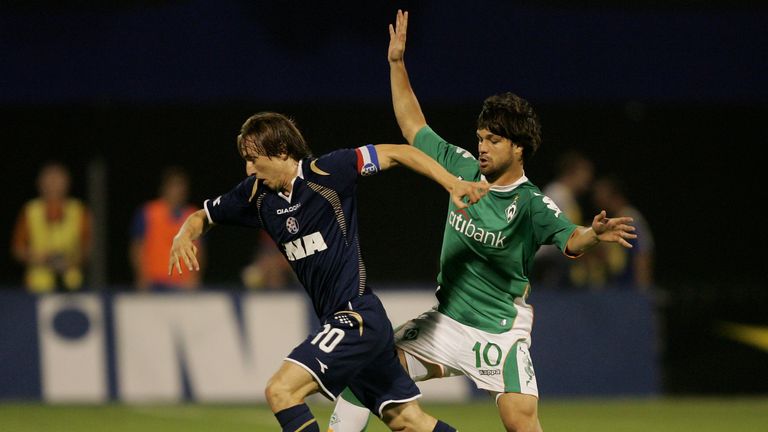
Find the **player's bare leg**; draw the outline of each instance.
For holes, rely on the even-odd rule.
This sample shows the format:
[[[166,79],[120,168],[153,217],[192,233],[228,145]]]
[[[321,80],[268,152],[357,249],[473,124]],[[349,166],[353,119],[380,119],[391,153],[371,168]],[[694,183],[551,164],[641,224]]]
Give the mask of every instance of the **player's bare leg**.
[[[369,412],[354,396],[347,388],[338,399],[329,426],[329,431],[336,432],[358,432],[365,431],[368,422]],[[402,366],[414,381],[418,382],[433,378],[440,378],[444,376],[443,370],[441,366],[423,361],[408,355],[401,349],[397,347],[398,357]],[[432,420],[426,423],[427,426],[431,425],[432,429],[423,429],[432,432],[437,424],[436,420],[421,410],[420,406],[414,402],[409,403],[396,405],[400,410],[390,412],[390,416],[401,414],[400,418],[394,417],[388,420],[386,416],[387,410],[384,410],[382,420],[393,430],[422,430],[418,429],[402,429],[404,423],[420,421],[420,416],[411,405],[416,404],[415,407],[424,415]]]
[[[268,382],[265,392],[266,399],[281,426],[284,431],[292,431],[301,430],[307,432],[319,432],[319,427],[316,420],[304,402],[305,397],[319,391],[319,386],[312,376],[305,369],[291,362],[283,362],[280,368]]]
[[[538,400],[535,396],[516,393],[503,393],[496,395],[497,404],[502,422],[505,428],[509,432],[543,432],[538,418]]]

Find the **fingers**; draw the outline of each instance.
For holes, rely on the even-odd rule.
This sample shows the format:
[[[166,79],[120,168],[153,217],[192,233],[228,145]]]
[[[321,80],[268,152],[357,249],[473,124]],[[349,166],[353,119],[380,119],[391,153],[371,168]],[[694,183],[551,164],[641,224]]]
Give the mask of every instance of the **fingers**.
[[[182,266],[182,260],[189,271],[200,271],[200,266],[196,256],[198,249],[195,245],[191,245],[188,249],[182,249],[177,251],[172,249],[169,261],[168,272],[170,276],[173,272],[175,267],[179,275],[183,273]]]
[[[394,28],[392,24],[389,24],[389,29],[390,41],[394,41],[396,37],[396,34]]]
[[[180,263],[178,255],[174,253],[172,253],[169,264],[169,276],[171,275],[174,267],[177,268],[179,274],[182,274],[181,264]]]
[[[464,209],[468,207],[468,205],[462,201],[462,196],[455,194],[451,194],[451,198],[455,206],[459,209]]]

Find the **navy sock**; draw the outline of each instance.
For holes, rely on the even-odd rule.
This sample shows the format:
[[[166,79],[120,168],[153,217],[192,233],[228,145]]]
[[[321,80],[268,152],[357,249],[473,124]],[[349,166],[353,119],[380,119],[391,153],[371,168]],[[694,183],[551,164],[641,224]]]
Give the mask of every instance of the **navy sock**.
[[[305,403],[282,410],[274,414],[280,424],[283,432],[295,432],[299,431],[306,432],[319,432],[319,427],[316,420]]]
[[[439,420],[438,420],[433,430],[433,432],[456,432],[458,431],[449,425]]]

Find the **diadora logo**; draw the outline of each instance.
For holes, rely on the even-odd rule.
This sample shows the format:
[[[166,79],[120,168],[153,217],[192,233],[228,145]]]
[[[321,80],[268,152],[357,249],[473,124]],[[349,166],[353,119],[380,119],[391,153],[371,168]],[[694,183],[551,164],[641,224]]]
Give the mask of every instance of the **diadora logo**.
[[[316,232],[290,242],[283,243],[288,261],[295,261],[306,257],[327,249],[327,246],[320,232]]]
[[[297,210],[301,206],[301,202],[291,206],[287,208],[279,209],[278,208],[276,212],[279,216],[280,215],[292,212]]]
[[[458,232],[476,241],[484,244],[490,247],[497,248],[503,248],[506,237],[503,235],[502,231],[492,232],[476,225],[474,221],[468,216],[465,210],[461,209],[449,213],[449,218],[448,223]]]

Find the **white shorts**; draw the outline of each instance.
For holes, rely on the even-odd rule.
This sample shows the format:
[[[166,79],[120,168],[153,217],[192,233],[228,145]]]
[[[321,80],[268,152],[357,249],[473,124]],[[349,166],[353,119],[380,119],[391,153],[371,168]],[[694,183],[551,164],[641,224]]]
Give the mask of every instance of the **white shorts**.
[[[518,314],[511,330],[500,334],[489,333],[464,325],[433,309],[399,327],[395,333],[395,342],[397,346],[417,358],[441,366],[445,376],[465,375],[473,381],[478,388],[500,393],[512,392],[538,396],[536,377],[529,351],[531,340],[530,336],[533,318],[533,309],[518,297],[515,302],[518,310]]]

